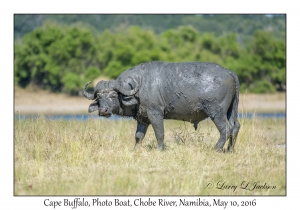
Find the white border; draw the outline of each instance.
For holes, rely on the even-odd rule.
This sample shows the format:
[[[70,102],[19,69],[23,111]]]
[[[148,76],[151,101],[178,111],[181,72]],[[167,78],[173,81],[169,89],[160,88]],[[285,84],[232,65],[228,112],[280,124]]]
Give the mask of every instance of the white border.
[[[296,4],[286,2],[262,1],[255,0],[249,1],[242,1],[238,0],[230,1],[188,1],[161,1],[156,0],[148,1],[120,1],[61,1],[56,0],[48,1],[35,1],[31,0],[27,1],[16,0],[14,1],[2,1],[0,4],[1,16],[0,20],[1,30],[0,41],[1,45],[1,81],[0,86],[2,90],[1,117],[1,149],[0,153],[1,167],[1,180],[0,187],[1,209],[18,209],[22,208],[39,209],[44,209],[43,201],[47,197],[14,197],[13,194],[13,14],[16,13],[118,13],[178,13],[182,14],[189,13],[239,13],[287,13],[287,19],[287,88],[288,92],[287,97],[287,161],[287,197],[221,197],[222,200],[235,200],[239,201],[243,200],[257,198],[257,206],[254,208],[262,209],[275,207],[298,206],[299,201],[297,195],[299,184],[298,178],[299,174],[299,132],[296,132],[299,125],[299,104],[298,99],[299,95],[299,65],[295,62],[300,59],[298,50],[299,46],[299,17]],[[211,201],[214,197],[202,197]],[[57,199],[63,199],[63,197],[51,197]]]

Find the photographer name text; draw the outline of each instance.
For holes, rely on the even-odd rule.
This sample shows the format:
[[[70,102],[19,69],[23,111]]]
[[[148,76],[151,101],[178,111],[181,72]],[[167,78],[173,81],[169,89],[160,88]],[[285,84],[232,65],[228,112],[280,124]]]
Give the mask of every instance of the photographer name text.
[[[253,182],[243,181],[239,184],[232,184],[228,183],[225,181],[219,181],[215,183],[213,182],[207,182],[206,187],[208,189],[226,190],[230,190],[234,192],[238,189],[243,190],[251,191],[264,190],[272,190],[276,189],[276,187],[275,185],[271,185],[265,182],[255,181]]]

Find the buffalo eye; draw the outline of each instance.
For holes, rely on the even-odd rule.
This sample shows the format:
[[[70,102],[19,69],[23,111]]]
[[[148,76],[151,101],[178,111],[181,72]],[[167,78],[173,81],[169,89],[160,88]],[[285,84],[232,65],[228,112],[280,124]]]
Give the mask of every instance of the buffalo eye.
[[[97,96],[98,99],[101,99],[103,94],[98,93]]]

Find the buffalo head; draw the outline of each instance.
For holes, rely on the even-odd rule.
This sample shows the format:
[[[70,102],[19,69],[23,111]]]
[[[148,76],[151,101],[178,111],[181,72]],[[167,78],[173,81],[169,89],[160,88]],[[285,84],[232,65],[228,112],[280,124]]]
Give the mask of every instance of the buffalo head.
[[[98,82],[94,90],[93,94],[87,92],[86,89],[87,85],[91,82],[88,82],[83,88],[83,94],[87,99],[92,100],[96,100],[90,104],[88,111],[91,112],[98,110],[99,117],[100,116],[110,117],[113,114],[122,114],[124,108],[130,106],[137,104],[138,102],[134,94],[138,93],[139,86],[137,82],[133,78],[129,78],[124,80],[118,79],[120,80],[102,81]]]

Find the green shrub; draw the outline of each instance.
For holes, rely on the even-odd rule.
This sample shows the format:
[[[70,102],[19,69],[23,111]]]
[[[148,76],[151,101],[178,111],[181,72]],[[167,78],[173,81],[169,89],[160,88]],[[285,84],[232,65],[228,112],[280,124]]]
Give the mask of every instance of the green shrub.
[[[266,80],[260,80],[262,81],[257,81],[252,84],[251,84],[249,88],[250,92],[257,93],[273,93],[277,90],[276,89],[272,84],[272,83]]]
[[[63,84],[63,88],[64,92],[69,93],[71,95],[78,95],[78,93],[81,89],[81,82],[80,78],[77,74],[70,72],[68,72],[63,78],[62,80]]]
[[[84,73],[84,77],[86,81],[91,81],[100,76],[101,72],[100,73],[100,69],[95,66],[90,66]]]

